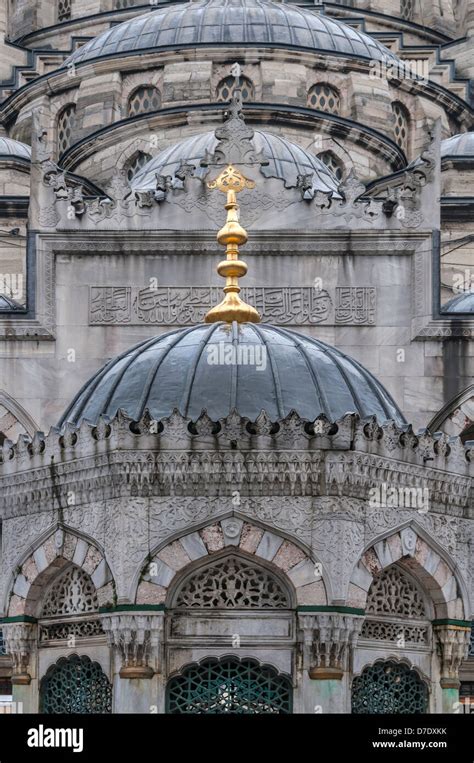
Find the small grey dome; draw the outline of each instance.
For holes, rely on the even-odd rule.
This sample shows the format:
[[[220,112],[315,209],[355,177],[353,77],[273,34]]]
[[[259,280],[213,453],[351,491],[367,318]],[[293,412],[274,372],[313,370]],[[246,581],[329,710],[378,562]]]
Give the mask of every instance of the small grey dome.
[[[449,313],[474,313],[474,292],[465,292],[467,293],[462,293],[450,300],[442,306],[442,311]]]
[[[441,157],[474,157],[474,132],[467,132],[465,133],[458,134],[442,141],[441,142]]]
[[[281,137],[265,132],[255,130],[252,142],[257,152],[262,151],[270,163],[262,167],[262,173],[267,177],[281,178],[289,188],[296,185],[297,175],[313,173],[313,189],[338,195],[338,180],[322,161],[301,147]],[[213,131],[191,137],[161,152],[141,168],[134,177],[131,184],[134,190],[153,190],[156,184],[156,174],[173,176],[181,161],[196,166],[196,176],[204,176],[206,169],[200,167],[200,160],[204,158],[206,151],[213,152],[218,142]]]
[[[354,29],[340,21],[318,14],[311,10],[269,0],[199,0],[165,7],[119,24],[80,47],[64,62],[63,67],[101,57],[132,53],[163,47],[180,47],[213,44],[273,45],[277,47],[299,47],[336,54],[344,54],[374,60],[398,60],[388,49],[371,37]]]
[[[93,376],[80,391],[62,417],[59,427],[68,422],[78,425],[83,418],[94,424],[101,414],[112,418],[120,408],[135,420],[139,420],[146,409],[157,419],[169,416],[175,408],[183,415],[196,420],[204,409],[213,420],[223,418],[234,410],[254,421],[264,409],[272,420],[281,419],[294,410],[302,417],[312,421],[322,413],[332,422],[348,412],[358,412],[362,418],[375,414],[380,421],[393,419],[399,424],[404,424],[404,418],[389,394],[379,382],[357,362],[325,343],[289,330],[268,325],[215,323],[177,330],[142,342],[111,361]]]
[[[28,145],[13,139],[5,137],[0,137],[0,156],[7,156],[18,157],[24,159],[31,160],[31,149]]]

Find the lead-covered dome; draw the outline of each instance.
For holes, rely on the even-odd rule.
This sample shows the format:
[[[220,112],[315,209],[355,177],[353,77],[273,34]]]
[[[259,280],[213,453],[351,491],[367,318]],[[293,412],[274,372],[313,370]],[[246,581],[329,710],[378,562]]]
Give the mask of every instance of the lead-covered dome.
[[[446,313],[474,313],[474,292],[465,292],[453,298],[442,306],[442,311]]]
[[[119,54],[129,54],[161,48],[178,47],[193,47],[197,45],[222,44],[266,45],[280,47],[295,47],[378,60],[398,60],[388,49],[369,36],[341,22],[308,9],[269,0],[198,0],[177,5],[167,6],[117,25],[87,43],[74,52],[65,62],[63,66]]]
[[[440,153],[442,158],[451,157],[474,157],[474,132],[467,132],[455,135],[442,141]]]
[[[169,416],[175,408],[183,415],[196,420],[205,409],[213,421],[223,418],[234,410],[254,421],[264,409],[272,420],[282,419],[294,409],[302,418],[313,420],[322,413],[333,422],[348,412],[356,412],[362,417],[376,415],[380,421],[391,419],[402,425],[405,420],[390,395],[378,381],[357,362],[325,343],[289,330],[268,325],[215,323],[177,330],[142,342],[111,361],[85,384],[64,414],[59,425],[69,422],[78,425],[83,418],[94,424],[101,414],[112,418],[120,409],[137,421],[147,409],[155,420]]]
[[[11,138],[5,137],[0,137],[0,157],[4,157],[6,156],[24,159],[31,160],[31,149],[28,145]]]
[[[315,191],[330,192],[338,196],[338,180],[322,161],[304,149],[280,136],[261,131],[255,129],[252,143],[257,152],[262,151],[270,163],[261,167],[263,176],[283,179],[287,187],[295,187],[298,175],[312,174],[313,187]],[[214,132],[210,131],[187,139],[161,152],[141,168],[134,177],[131,184],[134,190],[153,190],[156,185],[156,175],[169,175],[173,177],[181,162],[196,166],[195,176],[202,176],[208,171],[200,166],[200,161],[206,156],[206,151],[213,154],[218,142]]]

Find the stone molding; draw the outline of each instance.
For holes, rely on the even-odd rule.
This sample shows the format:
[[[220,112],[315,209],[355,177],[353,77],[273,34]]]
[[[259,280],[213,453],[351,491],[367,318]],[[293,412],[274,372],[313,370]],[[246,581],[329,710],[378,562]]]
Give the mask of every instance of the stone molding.
[[[163,641],[165,612],[142,612],[137,611],[128,613],[101,613],[102,626],[107,636],[108,645],[116,651],[120,657],[121,661],[120,677],[134,679],[151,678],[156,673],[161,672],[162,668],[161,649]]]

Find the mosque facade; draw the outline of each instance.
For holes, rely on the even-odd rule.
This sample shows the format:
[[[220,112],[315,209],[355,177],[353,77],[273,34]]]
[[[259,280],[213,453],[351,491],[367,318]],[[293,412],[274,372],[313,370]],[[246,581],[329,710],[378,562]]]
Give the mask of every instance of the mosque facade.
[[[349,0],[345,3],[281,2],[277,0],[161,0],[147,4],[126,0],[10,0],[0,14],[0,342],[1,691],[31,713],[469,713],[474,702],[473,582],[474,338],[474,126],[472,105],[474,0]]]

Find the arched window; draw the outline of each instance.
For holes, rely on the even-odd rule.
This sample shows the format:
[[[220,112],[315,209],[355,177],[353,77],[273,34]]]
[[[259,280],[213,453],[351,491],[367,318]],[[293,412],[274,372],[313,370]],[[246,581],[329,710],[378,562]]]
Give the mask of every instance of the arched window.
[[[124,168],[127,174],[128,179],[130,182],[137,173],[147,162],[151,160],[151,155],[141,151],[137,151],[126,163]]]
[[[76,108],[75,104],[69,104],[60,111],[57,120],[57,130],[58,154],[60,155],[66,151],[71,146],[73,137],[73,132],[75,124],[75,118]]]
[[[169,680],[166,695],[166,712],[174,714],[223,714],[227,713],[240,714],[290,714],[292,707],[292,686],[288,677],[280,674],[270,665],[262,665],[254,659],[239,659],[235,657],[225,657],[221,659],[211,658],[185,667],[180,674]]]
[[[161,108],[161,93],[155,86],[149,85],[143,85],[134,90],[129,97],[128,102],[128,116],[131,117],[141,114],[152,112]]]
[[[239,608],[277,609],[290,607],[289,596],[278,579],[265,569],[237,556],[229,555],[194,572],[183,581],[175,597],[174,607],[187,609],[196,608],[230,609]]]
[[[344,171],[342,162],[330,151],[326,151],[316,155],[335,176],[339,181],[342,181],[344,175]]]
[[[406,153],[408,149],[409,135],[409,119],[408,112],[404,105],[398,102],[394,102],[392,105],[392,116],[394,136],[395,141],[400,148]]]
[[[44,601],[39,622],[40,642],[62,640],[66,640],[72,637],[78,638],[102,635],[103,631],[98,615],[98,602],[95,587],[89,575],[76,566],[71,566],[54,582],[47,592]]]
[[[361,639],[390,642],[394,647],[398,647],[403,650],[407,644],[416,644],[420,646],[427,646],[429,641],[429,626],[424,597],[417,585],[397,566],[391,566],[376,576],[369,590],[366,605],[366,617],[361,633]]]
[[[69,714],[97,714],[112,713],[112,689],[109,681],[98,662],[94,662],[87,656],[71,655],[67,658],[63,657],[50,667],[41,682],[40,695],[40,712],[48,714],[64,713]]]
[[[427,712],[428,694],[427,687],[416,671],[405,665],[389,660],[385,661],[378,661],[374,665],[366,667],[361,674],[353,679],[352,688],[352,714],[408,714],[423,713]]]
[[[58,0],[57,6],[58,12],[58,21],[62,21],[67,20],[71,18],[71,0]]]
[[[307,102],[308,106],[311,108],[334,114],[339,114],[340,108],[340,96],[338,91],[334,88],[326,83],[317,83],[311,87],[308,93]]]
[[[236,83],[236,79],[232,76],[228,76],[221,80],[217,86],[216,91],[216,95],[217,101],[222,102],[222,101],[227,102],[231,99],[237,86]],[[239,80],[242,98],[243,101],[251,101],[255,99],[254,86],[251,80],[242,76]]]
[[[413,19],[413,12],[414,0],[400,0],[400,14],[403,19],[410,21]]]

